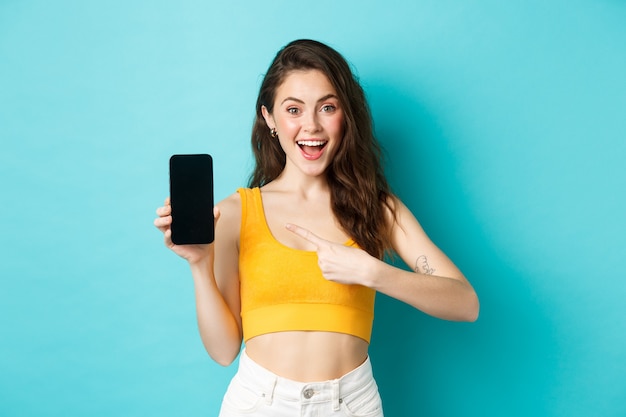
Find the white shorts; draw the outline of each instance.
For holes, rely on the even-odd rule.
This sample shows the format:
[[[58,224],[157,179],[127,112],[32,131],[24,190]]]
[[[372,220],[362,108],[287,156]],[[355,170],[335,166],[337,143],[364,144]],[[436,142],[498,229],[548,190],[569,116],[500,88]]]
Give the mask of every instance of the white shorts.
[[[382,405],[377,385],[373,377],[372,369],[369,357],[362,365],[338,379],[320,382],[304,383],[290,380],[276,375],[253,361],[246,353],[244,349],[240,356],[238,372],[233,378],[224,397],[219,417],[333,417],[383,417]]]

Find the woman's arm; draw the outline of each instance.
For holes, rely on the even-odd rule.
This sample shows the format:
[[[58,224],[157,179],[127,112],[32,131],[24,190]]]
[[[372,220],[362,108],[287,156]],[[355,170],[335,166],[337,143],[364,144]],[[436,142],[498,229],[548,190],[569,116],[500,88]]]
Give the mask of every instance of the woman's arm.
[[[319,265],[325,278],[339,283],[364,285],[409,304],[425,313],[442,319],[458,321],[474,321],[478,318],[479,302],[474,289],[461,272],[452,262],[428,237],[414,216],[403,203],[394,198],[395,218],[389,211],[388,220],[391,224],[391,237],[393,248],[404,261],[413,268],[412,272],[388,264],[370,255],[363,250],[329,242],[298,226],[287,224],[288,229],[315,244],[317,248]]]
[[[216,220],[215,229],[215,240],[213,244],[205,245],[174,245],[171,240],[171,207],[168,199],[163,207],[157,210],[158,217],[154,224],[163,232],[166,246],[189,262],[194,283],[198,326],[202,341],[209,355],[218,363],[225,366],[231,364],[240,351],[242,339],[238,271],[238,241],[241,213],[239,196],[236,194],[219,203],[214,211]]]
[[[391,225],[391,237],[393,248],[403,260],[414,271],[410,272],[381,262],[375,263],[374,272],[369,277],[370,281],[368,285],[380,292],[405,302],[430,315],[444,319],[458,321],[476,321],[479,311],[479,301],[474,289],[462,273],[448,257],[432,242],[410,210],[399,199],[394,199],[395,219],[389,214]]]

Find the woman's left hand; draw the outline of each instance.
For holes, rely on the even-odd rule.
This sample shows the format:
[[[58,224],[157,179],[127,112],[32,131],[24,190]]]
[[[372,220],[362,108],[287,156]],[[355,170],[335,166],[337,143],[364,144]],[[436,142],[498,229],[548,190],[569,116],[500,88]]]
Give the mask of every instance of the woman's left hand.
[[[362,249],[348,246],[326,240],[299,226],[287,223],[286,228],[292,232],[310,242],[315,246],[318,257],[318,263],[323,275],[327,280],[343,284],[356,284],[368,286],[377,270],[380,261],[372,256]]]

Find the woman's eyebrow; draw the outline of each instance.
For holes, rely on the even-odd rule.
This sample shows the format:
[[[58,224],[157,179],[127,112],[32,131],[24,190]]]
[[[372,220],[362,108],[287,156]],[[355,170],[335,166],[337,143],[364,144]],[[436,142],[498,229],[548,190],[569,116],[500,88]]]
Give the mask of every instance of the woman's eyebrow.
[[[338,99],[337,95],[335,94],[331,93],[324,96],[317,100],[317,103],[325,101],[331,98]],[[287,97],[280,103],[282,104],[288,101],[294,101],[298,103],[304,104],[305,102],[299,98],[293,97],[289,96],[291,97]]]
[[[331,93],[324,96],[318,100],[318,104],[320,102],[325,101],[332,98],[337,99],[338,99],[337,95],[332,93]]]
[[[282,104],[288,101],[293,101],[304,104],[304,101],[300,99],[293,97],[287,97],[280,103]]]

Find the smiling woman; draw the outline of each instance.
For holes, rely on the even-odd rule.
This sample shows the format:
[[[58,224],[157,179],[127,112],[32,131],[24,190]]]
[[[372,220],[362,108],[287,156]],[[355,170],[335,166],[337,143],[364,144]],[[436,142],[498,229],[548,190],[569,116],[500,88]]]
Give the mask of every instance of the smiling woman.
[[[291,170],[300,170],[310,176],[322,175],[333,158],[344,134],[344,119],[342,107],[334,89],[327,78],[321,71],[315,70],[295,71],[288,75],[277,90],[275,100],[278,105],[274,106],[272,114],[264,104],[261,108],[264,120],[269,128],[275,131],[286,157],[286,164],[283,170],[283,174],[291,176]],[[316,161],[315,164],[301,164],[307,161]]]
[[[239,369],[225,394],[220,417],[253,416],[287,417],[313,414],[328,416],[383,416],[382,405],[368,356],[376,291],[401,300],[432,316],[452,320],[473,321],[478,317],[478,299],[471,285],[450,259],[433,244],[411,212],[397,197],[391,194],[381,166],[379,145],[374,137],[369,109],[361,88],[343,57],[337,51],[316,41],[302,40],[290,43],[276,55],[261,85],[251,140],[257,163],[249,184],[218,204],[215,210],[216,226],[214,243],[207,245],[174,245],[171,240],[171,208],[167,199],[154,223],[163,231],[166,245],[189,262],[195,283],[198,324],[206,351],[219,363],[228,365],[239,355],[242,341],[246,344],[240,358]],[[395,251],[415,271],[407,271],[382,262],[386,251]]]

